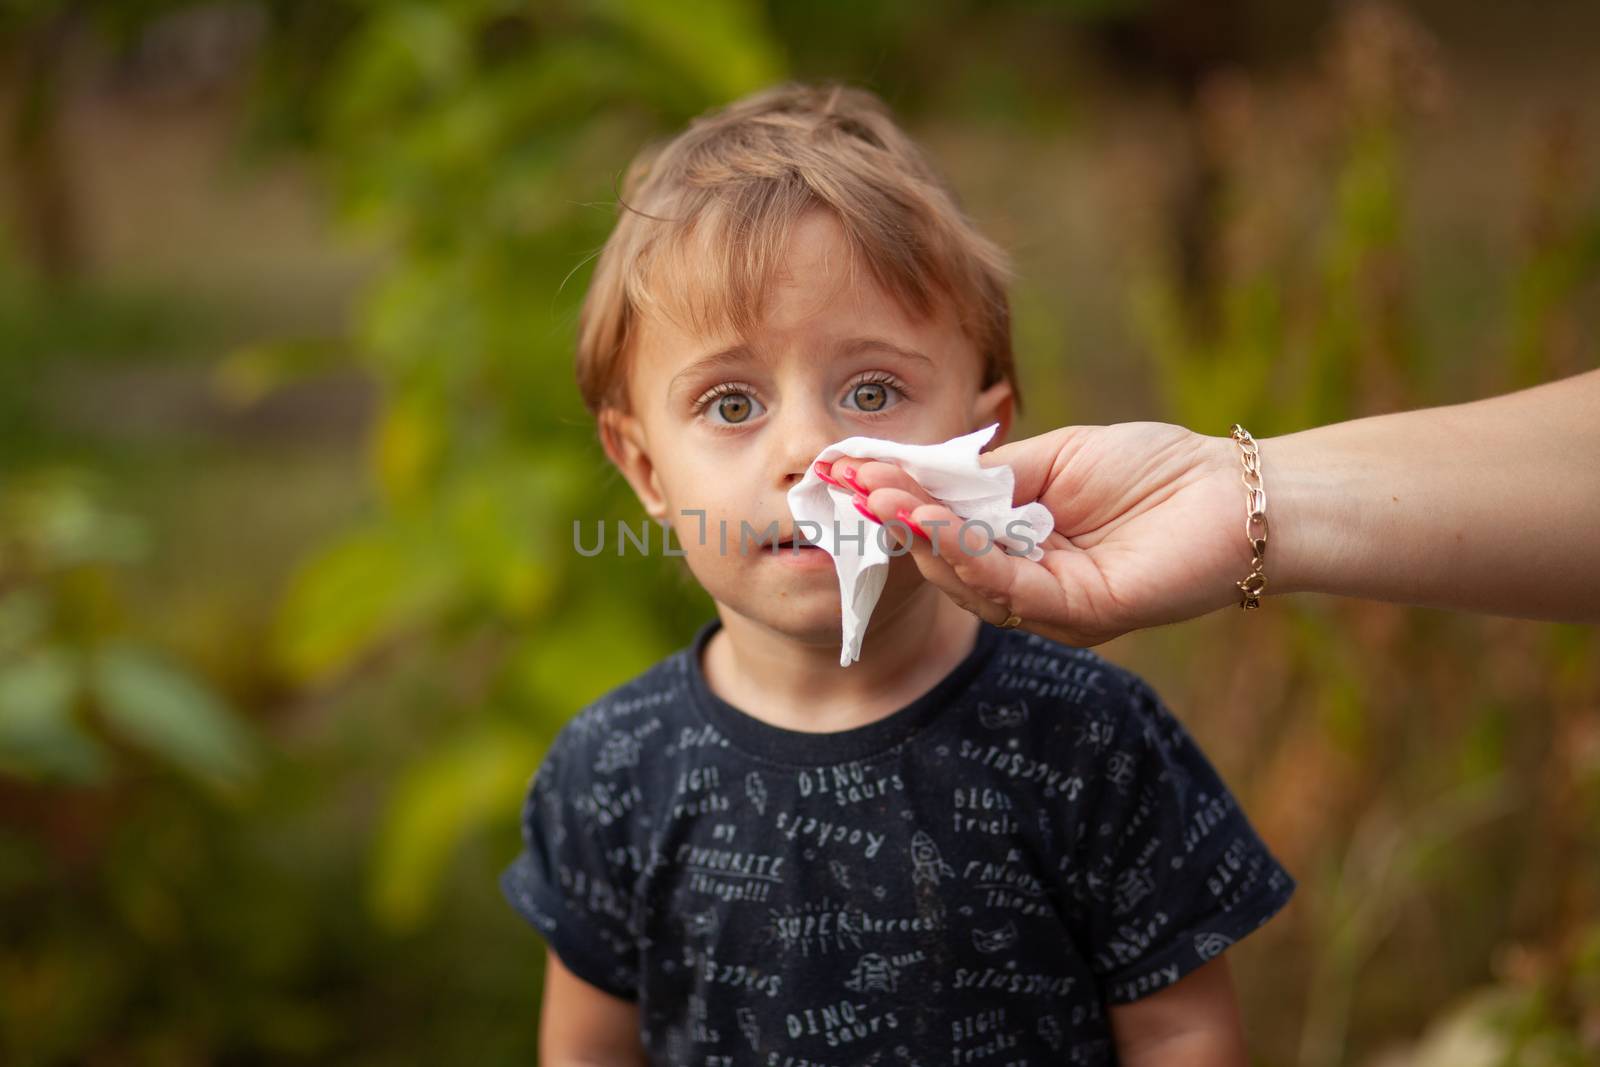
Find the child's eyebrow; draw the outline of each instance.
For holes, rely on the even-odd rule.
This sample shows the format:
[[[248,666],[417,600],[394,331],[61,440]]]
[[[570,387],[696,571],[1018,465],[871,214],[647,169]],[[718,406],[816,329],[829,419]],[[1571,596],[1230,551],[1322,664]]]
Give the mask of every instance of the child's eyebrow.
[[[720,368],[730,369],[745,363],[754,355],[745,343],[740,343],[711,353],[694,360],[675,374],[668,382],[668,394],[675,392],[690,379],[708,371]],[[868,350],[881,350],[933,367],[933,360],[923,353],[894,343],[883,338],[866,336],[843,339],[835,345],[835,354],[839,356],[853,355]]]
[[[696,359],[684,367],[669,380],[668,387],[669,395],[677,391],[691,379],[709,370],[720,368],[732,368],[746,362],[752,354],[747,345],[741,343]]]
[[[884,350],[908,359],[919,361],[931,367],[934,361],[925,354],[877,337],[858,337],[844,340],[836,347],[839,355],[851,355],[870,349]]]

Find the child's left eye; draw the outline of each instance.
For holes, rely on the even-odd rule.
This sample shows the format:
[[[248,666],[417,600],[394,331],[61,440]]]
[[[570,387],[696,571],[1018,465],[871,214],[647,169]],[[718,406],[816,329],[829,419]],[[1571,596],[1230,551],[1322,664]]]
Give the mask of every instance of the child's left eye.
[[[738,383],[723,383],[710,390],[697,404],[697,413],[707,418],[713,425],[727,427],[737,426],[748,422],[759,413],[756,409],[764,410],[751,391]]]
[[[905,399],[905,391],[896,381],[886,377],[873,377],[858,381],[851,386],[848,395],[854,402],[858,411],[869,414],[881,412],[893,404],[891,394],[898,395],[901,399]]]

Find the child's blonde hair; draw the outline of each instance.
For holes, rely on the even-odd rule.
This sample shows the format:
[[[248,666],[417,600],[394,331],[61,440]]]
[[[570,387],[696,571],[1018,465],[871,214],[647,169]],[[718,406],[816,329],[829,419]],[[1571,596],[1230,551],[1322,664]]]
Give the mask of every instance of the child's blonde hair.
[[[982,386],[1015,379],[1007,292],[1011,271],[1008,255],[967,220],[955,195],[872,92],[831,82],[813,85],[789,83],[762,90],[695,119],[676,138],[641,151],[629,167],[622,189],[620,218],[601,252],[579,317],[576,368],[581,393],[590,413],[629,409],[626,384],[629,346],[642,314],[653,310],[700,333],[746,335],[757,326],[771,278],[778,266],[792,225],[809,207],[824,206],[840,221],[853,253],[867,264],[875,280],[913,316],[926,319],[945,300],[983,361]]]

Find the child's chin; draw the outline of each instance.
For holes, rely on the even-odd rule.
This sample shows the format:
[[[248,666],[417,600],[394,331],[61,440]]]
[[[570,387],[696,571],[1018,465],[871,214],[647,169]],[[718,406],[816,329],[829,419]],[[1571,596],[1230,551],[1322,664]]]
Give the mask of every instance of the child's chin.
[[[745,613],[771,629],[801,644],[838,647],[841,640],[842,619],[837,586],[832,590],[831,602],[804,604],[808,598],[790,597],[753,608]]]

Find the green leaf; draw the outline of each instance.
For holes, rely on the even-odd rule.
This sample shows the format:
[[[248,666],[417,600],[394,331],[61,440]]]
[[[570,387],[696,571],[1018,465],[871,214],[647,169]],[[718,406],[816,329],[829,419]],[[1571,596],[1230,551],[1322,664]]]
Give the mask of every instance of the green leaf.
[[[436,542],[397,523],[374,526],[352,532],[314,556],[294,577],[276,623],[275,652],[281,664],[297,679],[319,681],[343,668],[382,640],[430,616],[454,595],[458,582],[452,561]]]
[[[639,39],[652,54],[674,66],[687,83],[697,83],[712,103],[730,99],[780,79],[786,68],[757,5],[741,0],[702,0],[694,6],[692,17],[686,17],[683,9],[649,0],[593,0],[593,9]]]
[[[257,765],[256,744],[251,734],[214,693],[190,676],[137,647],[120,643],[105,647],[97,653],[92,683],[99,707],[108,727],[116,734],[174,764],[214,788],[222,790],[236,789],[254,776]]]
[[[431,912],[448,860],[460,841],[484,825],[519,810],[523,796],[542,755],[542,747],[532,735],[503,726],[488,726],[456,739],[409,770],[398,785],[374,850],[369,900],[373,916],[384,927],[396,933],[416,928]]]
[[[44,649],[0,667],[0,771],[37,779],[55,778],[81,784],[97,782],[104,777],[109,762],[104,748],[75,721],[72,702],[77,690],[76,666],[70,653],[59,649]]]

